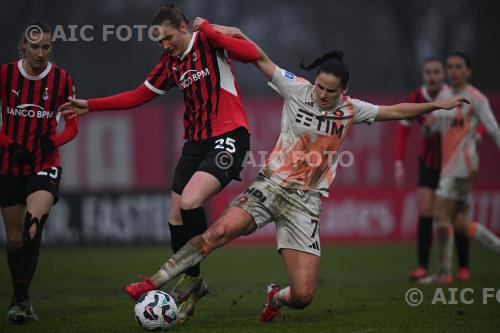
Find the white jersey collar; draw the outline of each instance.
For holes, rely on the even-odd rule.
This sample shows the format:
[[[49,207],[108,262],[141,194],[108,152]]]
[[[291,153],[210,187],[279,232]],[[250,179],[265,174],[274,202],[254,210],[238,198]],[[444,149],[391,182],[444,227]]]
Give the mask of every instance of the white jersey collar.
[[[194,44],[194,42],[198,33],[197,31],[192,34],[192,37],[189,44],[187,49],[184,52],[179,58],[181,60],[191,51]]]
[[[47,65],[44,71],[38,75],[36,76],[31,75],[26,72],[22,64],[24,59],[22,59],[18,61],[18,68],[20,72],[26,79],[33,80],[38,80],[42,79],[46,76],[47,76],[50,71],[52,68],[52,64],[49,60],[47,63]]]

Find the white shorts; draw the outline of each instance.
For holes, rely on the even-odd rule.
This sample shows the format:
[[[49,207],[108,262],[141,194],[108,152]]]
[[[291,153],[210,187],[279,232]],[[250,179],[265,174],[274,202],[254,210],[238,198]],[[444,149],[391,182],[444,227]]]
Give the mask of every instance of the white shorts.
[[[441,176],[436,194],[441,197],[454,200],[464,202],[468,202],[469,196],[474,179],[474,177],[461,177],[445,176]]]
[[[320,256],[319,217],[321,206],[320,193],[313,191],[303,191],[292,189],[283,188],[260,174],[249,188],[232,201],[230,206],[242,208],[252,216],[258,228],[261,228],[272,221],[276,224],[277,234],[277,247],[278,251],[285,248],[292,249]]]

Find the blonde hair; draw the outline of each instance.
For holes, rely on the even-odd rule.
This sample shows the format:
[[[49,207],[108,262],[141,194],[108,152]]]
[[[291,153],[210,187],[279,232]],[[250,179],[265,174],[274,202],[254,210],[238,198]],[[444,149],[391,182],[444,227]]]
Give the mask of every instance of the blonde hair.
[[[51,30],[50,26],[46,23],[42,21],[34,21],[25,28],[18,44],[18,51],[19,59],[23,59],[26,58],[26,50],[24,46],[24,45],[28,40],[27,36],[30,36],[31,33],[36,32],[40,32],[47,33],[51,34]],[[52,53],[51,55],[48,57],[52,57]]]

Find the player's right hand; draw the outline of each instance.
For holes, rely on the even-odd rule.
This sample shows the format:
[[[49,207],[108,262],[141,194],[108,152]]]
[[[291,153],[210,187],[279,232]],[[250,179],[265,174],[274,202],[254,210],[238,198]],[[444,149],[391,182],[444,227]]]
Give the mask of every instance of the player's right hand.
[[[395,165],[395,179],[396,187],[399,189],[405,186],[406,181],[405,176],[405,172],[404,167],[401,161],[397,161]]]
[[[68,119],[75,118],[73,117],[81,116],[89,112],[88,104],[87,100],[72,98],[74,97],[69,97],[68,99],[69,101],[59,107],[58,111],[63,113],[61,114],[65,115],[69,115]]]
[[[443,109],[450,110],[455,108],[459,106],[464,103],[469,104],[470,104],[470,102],[467,98],[463,97],[454,97],[452,98],[447,100],[434,102],[436,103],[437,109]]]

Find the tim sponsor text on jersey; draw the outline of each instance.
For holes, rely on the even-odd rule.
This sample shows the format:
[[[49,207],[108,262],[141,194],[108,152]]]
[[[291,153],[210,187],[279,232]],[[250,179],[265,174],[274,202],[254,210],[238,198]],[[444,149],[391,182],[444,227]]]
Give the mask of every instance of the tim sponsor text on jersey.
[[[22,104],[12,108],[8,106],[7,107],[6,111],[8,115],[24,117],[35,118],[47,118],[49,119],[54,117],[55,111],[46,111],[43,107],[36,104]]]
[[[295,119],[296,123],[301,124],[304,126],[309,128],[313,125],[315,125],[318,132],[324,133],[328,135],[336,135],[340,138],[341,137],[345,127],[340,120],[341,118],[337,119],[335,118],[329,119],[326,117],[315,115],[303,109],[299,109]],[[338,126],[338,122],[340,122],[340,126]]]

